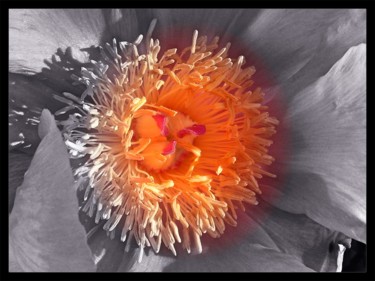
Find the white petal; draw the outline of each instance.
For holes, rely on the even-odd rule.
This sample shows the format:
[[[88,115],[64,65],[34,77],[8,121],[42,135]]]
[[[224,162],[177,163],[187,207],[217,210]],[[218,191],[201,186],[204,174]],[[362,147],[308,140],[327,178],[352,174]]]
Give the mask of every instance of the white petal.
[[[251,24],[241,38],[247,45],[266,65],[269,71],[275,76],[279,83],[284,83],[290,79],[289,83],[296,83],[294,90],[286,89],[287,93],[291,95],[328,71],[331,66],[352,46],[365,42],[366,32],[366,11],[350,9],[331,9],[327,10],[321,9],[314,10],[302,9],[281,10],[268,9],[261,12],[255,22]]]
[[[333,66],[327,74],[296,95],[288,106],[288,116],[281,122],[289,125],[291,129],[290,159],[285,163],[278,163],[287,167],[288,175],[285,183],[279,183],[275,182],[273,186],[279,194],[279,198],[273,203],[285,210],[296,213],[304,213],[314,220],[330,229],[339,231],[350,237],[362,242],[366,241],[366,140],[366,44],[361,44],[349,49],[345,55]]]
[[[251,217],[239,213],[239,224],[236,228],[228,227],[222,237],[213,241],[205,238],[204,245],[211,245],[204,255],[191,255],[183,254],[177,257],[174,263],[170,264],[165,256],[159,257],[157,269],[161,268],[162,261],[166,266],[162,271],[225,272],[288,272],[337,271],[338,250],[338,243],[342,236],[325,228],[303,215],[295,215],[273,208],[270,213],[262,214],[264,202],[254,208],[249,208],[247,212]],[[154,266],[151,259],[150,268]]]
[[[20,9],[11,9],[9,12],[9,44],[10,48],[9,57],[10,64],[8,69],[12,72],[22,72],[31,73],[38,72],[45,66],[44,60],[51,57],[60,47],[64,50],[68,47],[72,47],[74,58],[80,60],[87,60],[87,55],[79,50],[82,48],[87,48],[93,45],[98,45],[105,28],[105,22],[101,10],[93,9],[77,10],[79,9],[28,9],[24,10]]]
[[[96,270],[91,258],[90,251],[87,245],[84,230],[78,219],[78,204],[75,191],[73,187],[73,178],[67,152],[60,133],[51,114],[47,111],[43,111],[39,133],[43,139],[39,146],[31,163],[30,167],[25,175],[23,184],[17,190],[14,206],[9,218],[9,247],[10,271],[44,272],[91,271]]]

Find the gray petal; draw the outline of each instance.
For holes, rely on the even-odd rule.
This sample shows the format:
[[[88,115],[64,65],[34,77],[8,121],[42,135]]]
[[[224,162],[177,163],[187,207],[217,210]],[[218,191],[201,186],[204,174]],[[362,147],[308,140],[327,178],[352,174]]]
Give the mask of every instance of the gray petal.
[[[291,130],[290,135],[291,140],[289,160],[278,163],[278,165],[287,167],[288,174],[285,182],[276,181],[268,187],[264,187],[265,192],[269,188],[280,194],[276,198],[268,198],[269,201],[283,209],[295,213],[304,213],[317,222],[333,230],[339,231],[350,237],[362,242],[366,242],[366,110],[366,44],[361,44],[348,50],[346,54],[330,69],[328,73],[296,95],[288,106],[288,115],[281,123],[289,124]]]
[[[30,167],[25,175],[24,181],[17,191],[13,209],[10,215],[9,247],[10,271],[44,272],[93,271],[95,267],[91,257],[89,249],[86,243],[86,236],[83,228],[78,219],[78,206],[71,168],[69,164],[68,155],[60,133],[55,124],[51,114],[46,110],[42,112],[40,134],[43,139],[39,146],[31,163]]]
[[[302,88],[312,82],[320,76],[326,73],[333,64],[352,46],[365,42],[366,32],[365,24],[366,10],[342,9],[333,9],[327,10],[321,9],[313,10],[303,9],[281,10],[266,9],[262,11],[256,19],[243,34],[242,39],[251,51],[255,53],[267,67],[268,71],[274,75],[279,83],[288,83],[283,91],[286,95],[294,95]]]
[[[293,272],[326,271],[336,271],[338,267],[337,263],[338,257],[337,244],[342,236],[325,228],[303,215],[295,215],[273,208],[265,214],[263,209],[265,203],[249,208],[246,213],[250,216],[239,214],[238,224],[237,228],[228,227],[222,237],[213,241],[206,239],[205,244],[210,245],[203,255],[191,255],[183,254],[176,259],[174,263],[167,266],[164,271],[180,271],[185,272],[189,271],[208,272]],[[329,244],[333,245],[331,251]]]
[[[9,57],[9,70],[12,72],[35,73],[40,71],[45,66],[44,60],[54,54],[59,47],[64,50],[68,47],[72,47],[75,58],[82,61],[88,60],[87,54],[83,53],[80,49],[89,47],[100,43],[100,39],[105,29],[105,22],[101,10],[93,9],[86,9],[82,10],[74,9],[59,9],[55,10],[51,9],[12,9],[9,13],[9,44],[10,48]]]

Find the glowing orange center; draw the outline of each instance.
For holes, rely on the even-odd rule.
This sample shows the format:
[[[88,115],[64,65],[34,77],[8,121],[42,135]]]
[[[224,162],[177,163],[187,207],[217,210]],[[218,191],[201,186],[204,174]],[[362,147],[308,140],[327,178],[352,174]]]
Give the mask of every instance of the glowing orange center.
[[[117,47],[109,47],[118,76],[112,82],[105,74],[106,68],[98,62],[95,74],[83,69],[84,83],[96,78],[94,86],[90,86],[83,96],[95,92],[92,96],[93,103],[77,102],[83,104],[81,112],[85,114],[81,119],[75,115],[70,115],[69,119],[62,122],[67,144],[73,157],[79,157],[88,154],[90,158],[75,174],[88,181],[85,196],[86,204],[82,210],[93,216],[96,204],[96,220],[105,219],[104,229],[112,233],[124,217],[121,238],[124,242],[129,232],[142,248],[150,245],[157,253],[162,242],[176,255],[174,244],[178,242],[190,253],[192,242],[200,253],[202,249],[200,238],[204,232],[217,239],[224,231],[226,224],[236,226],[237,210],[245,208],[243,203],[257,204],[256,194],[261,192],[257,181],[265,175],[275,177],[263,168],[274,160],[268,153],[268,148],[272,143],[271,138],[279,121],[269,116],[266,106],[262,105],[263,94],[260,88],[252,89],[253,82],[251,78],[255,71],[254,66],[242,69],[245,59],[241,55],[236,61],[226,57],[230,44],[218,51],[218,36],[208,43],[206,36],[200,37],[194,32],[192,45],[178,53],[176,48],[168,50],[159,58],[160,45],[158,40],[149,39],[146,54],[140,55],[137,48],[138,40],[133,44],[120,45],[123,56],[119,55]],[[122,62],[118,57],[127,58]],[[72,101],[67,101],[68,109]]]

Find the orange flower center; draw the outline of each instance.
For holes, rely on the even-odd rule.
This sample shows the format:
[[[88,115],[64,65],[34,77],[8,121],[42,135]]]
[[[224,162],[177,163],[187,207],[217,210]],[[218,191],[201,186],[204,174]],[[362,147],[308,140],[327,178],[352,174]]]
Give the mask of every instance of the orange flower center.
[[[198,252],[202,251],[200,237],[205,233],[217,239],[224,231],[226,223],[235,227],[238,208],[244,210],[244,203],[257,204],[256,194],[261,192],[258,182],[264,175],[275,177],[263,168],[275,159],[267,154],[278,121],[267,114],[267,107],[262,105],[263,94],[260,88],[252,89],[255,67],[241,68],[245,63],[244,56],[232,61],[227,55],[230,44],[218,50],[218,36],[208,43],[207,37],[198,37],[198,33],[194,32],[192,45],[179,52],[175,49],[167,50],[162,56],[158,56],[160,49],[159,41],[150,39],[154,21],[147,36],[146,54],[139,54],[137,46],[141,43],[142,36],[133,43],[122,42],[118,45],[114,39],[113,46],[107,45],[108,55],[103,54],[104,61],[113,61],[107,66],[101,62],[94,62],[94,69],[82,69],[82,76],[77,80],[89,86],[80,100],[67,93],[57,99],[69,105],[55,114],[63,114],[71,108],[78,108],[80,113],[70,114],[68,119],[60,122],[63,127],[63,132],[72,157],[77,158],[89,155],[88,161],[74,172],[82,189],[86,187],[84,211],[93,217],[96,209],[95,221],[107,220],[103,228],[113,235],[120,224],[122,242],[126,240],[128,235],[135,238],[141,249],[140,260],[145,246],[151,246],[157,253],[162,243],[176,255],[175,242],[181,243],[189,253],[193,245]],[[116,74],[112,80],[107,75],[107,69]]]

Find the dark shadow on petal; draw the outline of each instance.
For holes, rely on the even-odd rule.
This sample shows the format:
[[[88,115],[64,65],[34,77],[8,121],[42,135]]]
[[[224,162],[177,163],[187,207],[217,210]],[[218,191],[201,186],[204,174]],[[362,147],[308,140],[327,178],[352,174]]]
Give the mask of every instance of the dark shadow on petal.
[[[290,136],[289,134],[290,141],[289,146],[291,150],[291,153],[299,153],[305,150],[308,145],[304,135],[303,136],[303,131],[299,130],[292,126],[290,126],[289,130]]]
[[[327,184],[321,176],[313,173],[303,172],[294,170],[286,175],[285,180],[280,187],[277,179],[272,179],[273,183],[274,183],[271,188],[277,188],[282,194],[277,198],[268,198],[262,195],[263,199],[283,210],[295,214],[309,214],[308,207],[311,205],[310,202],[314,202],[319,205],[318,201],[323,198],[326,200],[331,200],[327,191]],[[324,213],[322,215],[330,216],[332,214]],[[323,209],[317,212],[324,212]]]
[[[91,63],[87,62],[81,62],[75,58],[73,50],[69,47],[64,51],[60,48],[52,55],[51,60],[45,60],[46,66],[41,72],[31,76],[20,74],[9,73],[9,96],[10,100],[9,107],[9,125],[10,141],[9,139],[10,150],[18,149],[18,150],[29,154],[33,154],[40,141],[37,132],[37,127],[42,109],[47,108],[53,113],[66,105],[53,98],[53,95],[61,96],[63,92],[69,92],[77,96],[81,95],[85,89],[84,85],[76,82],[72,79],[72,75],[80,75],[81,67],[90,67]],[[80,50],[86,53],[90,59],[98,59],[99,52],[96,47],[90,47]],[[59,120],[60,116],[55,119]]]
[[[82,62],[78,60],[74,57],[73,49],[69,46],[64,52],[60,47],[52,56],[50,60],[47,59],[44,61],[47,66],[46,68],[43,68],[41,73],[36,74],[36,77],[44,82],[48,86],[54,90],[58,93],[69,92],[77,96],[81,95],[85,88],[84,84],[78,84],[73,78],[72,80],[72,75],[80,76],[81,71],[82,67],[88,68],[92,65],[90,61]],[[92,46],[90,47],[80,49],[80,51],[85,52],[90,60],[97,60],[99,57],[99,51],[97,47]]]
[[[37,131],[40,115],[43,108],[47,108],[53,111],[58,110],[59,104],[51,97],[55,92],[54,90],[47,86],[39,79],[34,76],[30,76],[18,74],[9,73],[9,98],[8,111],[9,133],[9,150],[13,151],[16,149],[30,154],[34,153],[40,141]]]

